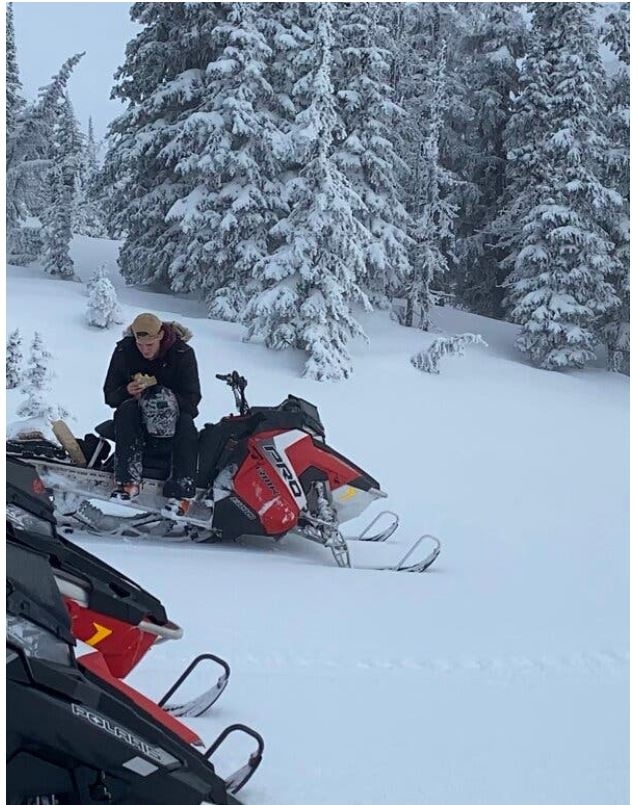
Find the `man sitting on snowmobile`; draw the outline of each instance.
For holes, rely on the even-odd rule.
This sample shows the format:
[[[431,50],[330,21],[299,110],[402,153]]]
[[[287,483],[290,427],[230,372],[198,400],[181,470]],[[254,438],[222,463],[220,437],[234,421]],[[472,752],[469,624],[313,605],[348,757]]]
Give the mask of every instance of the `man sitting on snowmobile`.
[[[163,510],[165,516],[176,518],[186,513],[196,492],[195,481],[197,469],[198,434],[193,420],[197,416],[201,393],[195,351],[186,343],[193,334],[178,322],[163,322],[152,313],[143,313],[137,316],[115,347],[104,384],[105,403],[116,409],[114,417],[115,431],[115,489],[110,497],[122,501],[130,501],[140,493],[142,479],[143,451],[148,436],[172,440],[172,467],[170,477],[164,484],[163,495],[169,499]]]

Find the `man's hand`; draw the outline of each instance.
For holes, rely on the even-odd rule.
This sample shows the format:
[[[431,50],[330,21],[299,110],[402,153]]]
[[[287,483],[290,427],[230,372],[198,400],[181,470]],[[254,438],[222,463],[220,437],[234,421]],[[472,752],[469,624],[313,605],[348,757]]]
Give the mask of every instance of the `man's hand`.
[[[127,392],[132,396],[138,398],[141,394],[145,387],[145,385],[137,380],[133,379],[126,387]]]

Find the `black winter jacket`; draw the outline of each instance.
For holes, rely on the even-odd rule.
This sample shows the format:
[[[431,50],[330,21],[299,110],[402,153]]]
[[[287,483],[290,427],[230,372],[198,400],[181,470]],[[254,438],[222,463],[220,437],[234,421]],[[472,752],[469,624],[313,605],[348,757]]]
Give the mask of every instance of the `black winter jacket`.
[[[192,348],[186,344],[184,338],[190,338],[190,332],[178,324],[164,322],[163,327],[165,331],[164,342],[166,346],[154,360],[150,361],[144,358],[138,349],[132,333],[118,342],[112,356],[103,388],[106,404],[115,409],[130,397],[126,387],[138,372],[155,376],[158,383],[170,389],[175,393],[181,411],[193,417],[197,416],[201,394],[196,357]]]

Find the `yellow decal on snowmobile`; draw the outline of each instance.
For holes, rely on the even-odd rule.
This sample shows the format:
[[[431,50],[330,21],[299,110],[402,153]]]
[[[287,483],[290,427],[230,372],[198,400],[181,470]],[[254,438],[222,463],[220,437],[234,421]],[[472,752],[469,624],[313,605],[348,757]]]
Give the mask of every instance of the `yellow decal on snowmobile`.
[[[111,634],[112,630],[108,629],[108,628],[97,623],[93,622],[93,625],[96,629],[96,633],[89,639],[85,641],[88,645],[92,646],[96,645]]]
[[[358,490],[353,487],[349,486],[345,488],[347,489],[339,496],[340,501],[345,501],[351,498],[356,495]]]

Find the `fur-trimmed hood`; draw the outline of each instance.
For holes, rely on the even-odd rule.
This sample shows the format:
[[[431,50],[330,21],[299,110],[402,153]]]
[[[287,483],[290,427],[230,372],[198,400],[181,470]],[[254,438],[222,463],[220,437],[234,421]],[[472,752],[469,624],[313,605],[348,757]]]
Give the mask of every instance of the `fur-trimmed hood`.
[[[174,321],[167,322],[163,320],[162,324],[162,328],[168,332],[172,330],[175,336],[180,338],[182,341],[187,342],[193,337],[193,333],[184,325],[178,322]],[[123,332],[123,337],[134,337],[134,333],[132,327],[132,323],[125,328]]]

